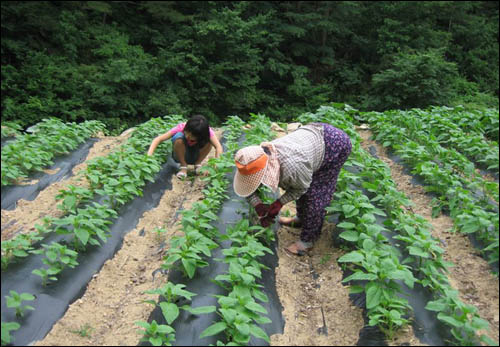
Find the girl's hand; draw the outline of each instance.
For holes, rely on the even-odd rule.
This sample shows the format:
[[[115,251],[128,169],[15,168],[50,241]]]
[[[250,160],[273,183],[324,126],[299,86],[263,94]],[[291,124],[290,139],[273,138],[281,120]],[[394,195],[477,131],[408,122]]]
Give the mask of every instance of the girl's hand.
[[[203,177],[207,177],[209,174],[208,170],[204,170],[202,173],[201,170],[202,165],[201,164],[197,164],[196,166],[195,164],[195,175],[201,174]]]

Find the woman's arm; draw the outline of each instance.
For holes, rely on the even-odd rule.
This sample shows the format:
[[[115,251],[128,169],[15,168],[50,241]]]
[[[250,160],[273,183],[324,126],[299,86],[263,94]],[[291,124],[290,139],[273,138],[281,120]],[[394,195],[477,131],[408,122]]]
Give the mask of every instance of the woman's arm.
[[[162,142],[172,137],[172,132],[171,130],[169,131],[156,137],[152,142],[150,146],[147,154],[150,156],[152,156],[158,145]]]

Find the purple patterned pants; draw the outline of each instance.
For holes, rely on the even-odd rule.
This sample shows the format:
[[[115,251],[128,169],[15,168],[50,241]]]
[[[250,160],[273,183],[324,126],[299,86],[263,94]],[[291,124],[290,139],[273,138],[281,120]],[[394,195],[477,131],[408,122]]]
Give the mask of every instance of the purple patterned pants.
[[[350,139],[345,132],[328,124],[322,123],[324,130],[325,151],[323,162],[319,170],[315,172],[310,186],[306,193],[299,198],[296,203],[297,209],[297,215],[302,224],[302,231],[300,237],[301,241],[308,242],[314,242],[319,238],[326,213],[325,209],[330,203],[335,191],[338,176],[343,165],[346,161],[351,152],[352,147]]]

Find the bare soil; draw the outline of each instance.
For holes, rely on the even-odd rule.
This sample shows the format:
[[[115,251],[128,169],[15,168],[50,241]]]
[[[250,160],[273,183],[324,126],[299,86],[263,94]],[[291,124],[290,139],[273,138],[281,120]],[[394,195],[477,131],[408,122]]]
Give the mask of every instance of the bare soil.
[[[160,268],[165,250],[160,246],[169,244],[168,240],[180,231],[179,221],[175,213],[181,209],[189,209],[194,202],[203,199],[202,191],[205,183],[197,177],[193,180],[180,181],[174,175],[172,179],[173,189],[165,192],[156,208],[144,213],[136,228],[126,235],[122,247],[113,258],[107,261],[89,283],[83,296],[70,305],[64,315],[54,326],[47,336],[33,344],[46,346],[99,345],[119,346],[139,344],[140,336],[135,321],[146,321],[153,309],[152,305],[143,303],[143,300],[157,300],[156,296],[143,293],[159,287],[168,280],[167,276],[153,272]],[[282,227],[277,231],[278,243],[278,266],[276,270],[276,287],[282,305],[285,322],[284,333],[271,336],[271,345],[355,345],[359,338],[359,332],[364,327],[362,310],[354,305],[348,296],[349,288],[341,283],[343,273],[336,260],[345,253],[333,244],[331,237],[336,225],[325,222],[321,237],[310,252],[302,257],[290,256],[283,248],[299,238],[300,229]],[[430,200],[421,187],[415,187],[410,182],[411,177],[404,175],[400,166],[388,159],[383,148],[369,139],[369,130],[357,129],[363,138],[363,147],[376,146],[378,155],[391,169],[394,180],[398,186],[415,204],[414,210],[429,220],[434,228],[434,235],[445,242],[446,259],[456,264],[450,271],[450,281],[456,289],[460,291],[461,299],[478,307],[481,317],[489,321],[492,329],[487,335],[498,341],[498,280],[490,274],[488,265],[471,246],[467,238],[448,232],[453,222],[445,215],[433,220],[430,216]],[[33,202],[20,201],[14,211],[2,211],[2,240],[12,237],[18,233],[33,230],[35,223],[41,224],[41,218],[46,215],[58,216],[59,212],[55,207],[55,195],[68,184],[86,185],[85,181],[71,178],[46,188]],[[126,140],[126,136],[116,137],[104,137],[93,146],[87,159],[106,154]],[[422,345],[416,338],[410,326],[397,334],[388,345]],[[295,205],[291,202],[282,209],[295,215]],[[159,236],[153,231],[163,227],[167,232]],[[74,169],[76,173],[85,167],[85,162]],[[221,130],[215,133],[221,139]],[[214,155],[213,149],[209,157]]]

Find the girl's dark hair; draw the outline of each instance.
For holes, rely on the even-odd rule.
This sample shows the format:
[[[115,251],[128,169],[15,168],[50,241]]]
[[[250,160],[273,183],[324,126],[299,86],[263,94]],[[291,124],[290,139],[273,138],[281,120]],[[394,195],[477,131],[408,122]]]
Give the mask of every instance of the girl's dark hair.
[[[197,138],[197,143],[200,148],[205,146],[210,140],[209,125],[207,120],[204,116],[200,115],[193,115],[187,122],[185,126],[184,131],[188,131]]]

